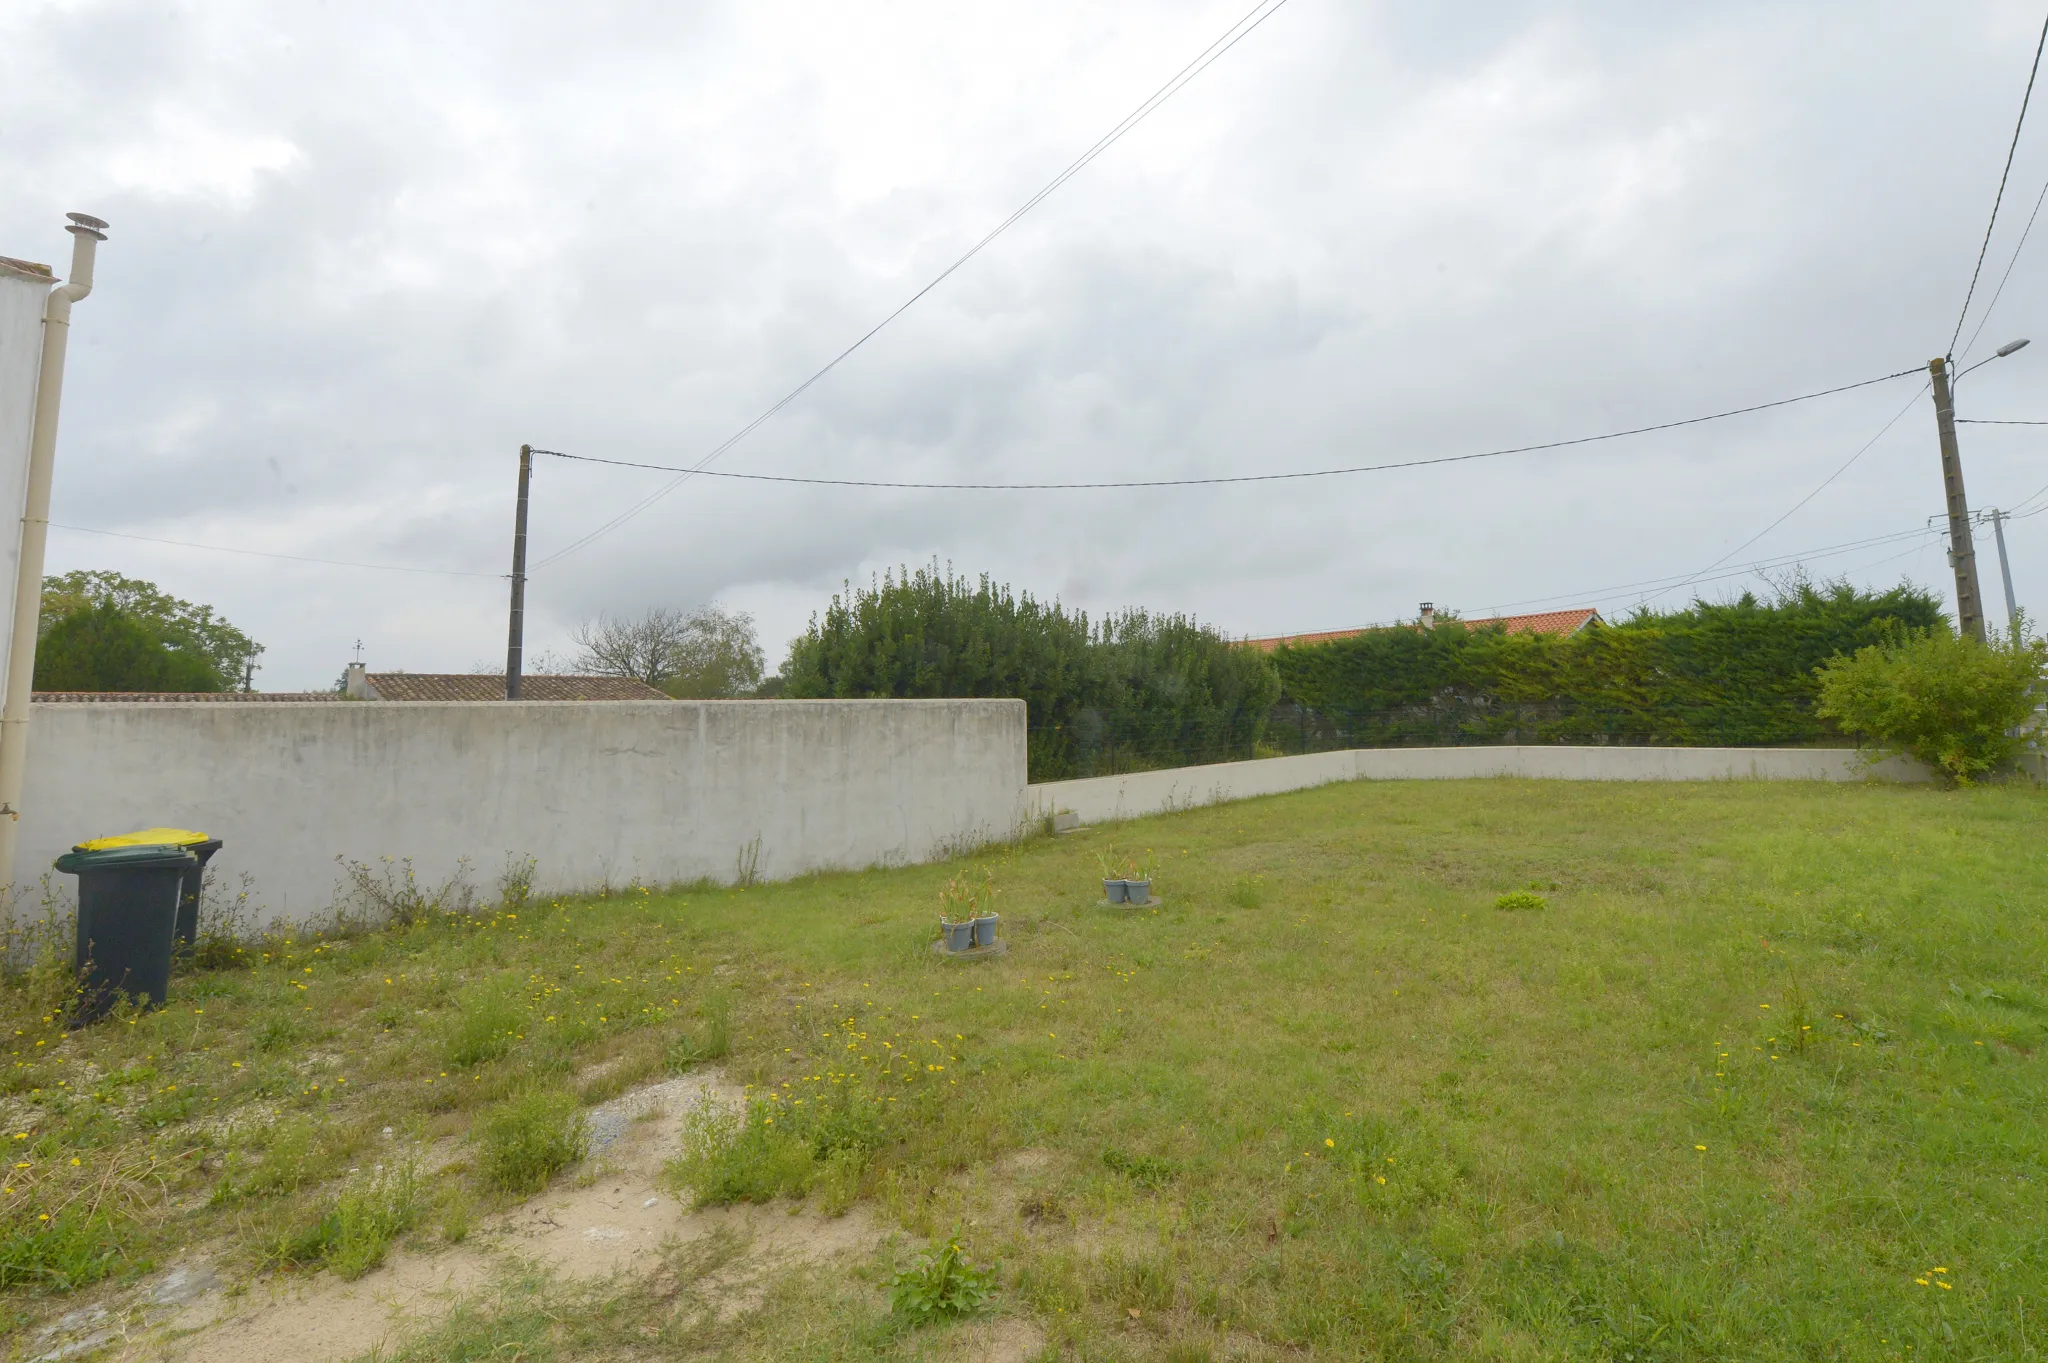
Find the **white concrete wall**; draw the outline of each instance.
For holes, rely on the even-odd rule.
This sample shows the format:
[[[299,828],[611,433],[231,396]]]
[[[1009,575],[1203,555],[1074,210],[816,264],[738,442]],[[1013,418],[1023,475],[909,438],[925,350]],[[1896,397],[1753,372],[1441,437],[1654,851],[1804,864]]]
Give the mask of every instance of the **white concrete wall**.
[[[16,885],[27,888],[76,840],[156,825],[199,829],[226,841],[215,862],[230,887],[247,873],[260,919],[318,917],[335,903],[342,857],[365,863],[409,857],[422,884],[443,883],[466,856],[487,892],[509,856],[536,858],[539,889],[581,891],[606,883],[730,880],[757,838],[760,878],[926,860],[1017,831],[1025,774],[1025,704],[1012,700],[571,703],[42,703],[34,707]]]
[[[1919,765],[1893,758],[1868,767],[1853,750],[1523,746],[1348,750],[1031,785],[1027,799],[1033,818],[1071,811],[1083,824],[1111,821],[1355,779],[1416,780],[1506,777],[1606,781],[1799,780],[1923,782],[1931,778]]]

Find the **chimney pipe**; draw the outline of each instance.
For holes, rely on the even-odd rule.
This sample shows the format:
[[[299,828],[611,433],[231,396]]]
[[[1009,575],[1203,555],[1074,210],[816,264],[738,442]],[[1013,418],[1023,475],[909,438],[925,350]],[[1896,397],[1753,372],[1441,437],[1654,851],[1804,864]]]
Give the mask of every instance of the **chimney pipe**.
[[[1432,602],[1421,602],[1420,607],[1420,624],[1423,629],[1430,630],[1434,628],[1436,613]]]
[[[50,292],[45,308],[38,385],[33,419],[25,504],[21,520],[20,547],[4,707],[0,707],[0,891],[11,895],[25,772],[28,729],[60,403],[72,305],[92,292],[96,245],[105,239],[106,222],[88,214],[67,213],[74,242],[69,280]]]

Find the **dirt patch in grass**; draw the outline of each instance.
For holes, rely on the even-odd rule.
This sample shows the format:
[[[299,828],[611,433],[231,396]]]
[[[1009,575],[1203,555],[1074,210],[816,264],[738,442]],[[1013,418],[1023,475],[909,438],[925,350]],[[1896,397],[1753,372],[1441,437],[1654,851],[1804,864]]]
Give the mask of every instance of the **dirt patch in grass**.
[[[761,1305],[765,1277],[788,1268],[873,1252],[883,1238],[871,1217],[858,1210],[839,1218],[754,1206],[694,1210],[663,1187],[662,1168],[680,1149],[682,1123],[693,1104],[739,1105],[743,1095],[715,1072],[649,1085],[601,1105],[588,1115],[592,1151],[585,1161],[537,1196],[479,1223],[460,1244],[432,1252],[398,1249],[380,1267],[349,1283],[328,1272],[300,1277],[278,1274],[231,1292],[203,1268],[180,1271],[203,1276],[204,1286],[168,1314],[147,1307],[164,1293],[154,1284],[128,1301],[94,1308],[44,1334],[44,1352],[85,1344],[119,1344],[113,1358],[187,1363],[238,1363],[259,1359],[330,1363],[396,1345],[413,1332],[442,1320],[462,1301],[518,1265],[575,1282],[656,1274],[673,1248],[724,1235],[743,1248],[696,1288],[716,1298],[721,1316],[741,1316]],[[986,1351],[988,1358],[1027,1357]]]

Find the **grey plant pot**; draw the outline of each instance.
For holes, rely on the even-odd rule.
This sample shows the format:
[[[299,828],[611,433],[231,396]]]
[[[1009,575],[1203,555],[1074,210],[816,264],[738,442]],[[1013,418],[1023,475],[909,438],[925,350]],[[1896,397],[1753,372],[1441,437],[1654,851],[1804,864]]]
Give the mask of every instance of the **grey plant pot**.
[[[1127,902],[1127,882],[1120,879],[1104,879],[1102,883],[1106,902],[1113,904]]]
[[[973,948],[975,937],[975,925],[973,921],[953,922],[941,920],[942,933],[946,949],[950,952],[961,952]]]
[[[1150,879],[1144,880],[1126,880],[1124,885],[1128,902],[1134,905],[1145,905],[1150,903]]]
[[[989,948],[996,944],[999,919],[999,914],[990,914],[976,917],[972,923],[972,945],[977,948]]]

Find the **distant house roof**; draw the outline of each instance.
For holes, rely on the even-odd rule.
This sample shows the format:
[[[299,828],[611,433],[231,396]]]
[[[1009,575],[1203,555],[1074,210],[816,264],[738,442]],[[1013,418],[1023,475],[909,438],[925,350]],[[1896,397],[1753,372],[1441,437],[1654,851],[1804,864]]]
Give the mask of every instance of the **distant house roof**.
[[[1533,633],[1556,635],[1571,635],[1591,624],[1604,624],[1595,608],[1578,608],[1568,610],[1461,620],[1467,629],[1498,627],[1510,634]],[[1340,630],[1252,639],[1245,641],[1248,646],[1269,652],[1280,646],[1300,646],[1324,643],[1358,636],[1384,626]]]
[[[421,674],[398,672],[369,673],[367,679],[376,700],[405,702],[438,701],[492,701],[505,699],[505,677],[491,674]],[[521,678],[521,701],[646,701],[671,699],[665,693],[636,679],[599,676],[555,675],[526,675]]]
[[[37,703],[94,703],[109,702],[132,703],[196,702],[223,703],[308,702],[338,702],[347,698],[335,692],[261,692],[251,691],[189,692],[106,692],[102,691],[50,692],[32,692],[32,700]]]
[[[1571,635],[1591,624],[1604,624],[1595,608],[1577,608],[1567,610],[1463,620],[1469,630],[1499,625],[1508,634],[1533,633],[1556,635]]]

